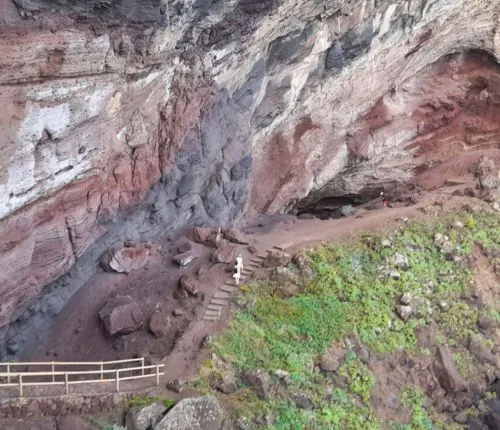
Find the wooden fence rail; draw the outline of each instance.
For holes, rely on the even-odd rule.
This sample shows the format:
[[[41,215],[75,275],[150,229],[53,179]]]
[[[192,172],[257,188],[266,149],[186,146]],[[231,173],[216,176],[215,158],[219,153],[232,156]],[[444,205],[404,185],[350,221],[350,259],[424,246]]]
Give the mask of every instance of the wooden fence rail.
[[[19,397],[23,397],[25,387],[36,386],[64,386],[66,395],[69,395],[69,386],[80,384],[104,384],[115,383],[116,392],[120,392],[120,382],[139,379],[154,378],[157,386],[160,382],[160,376],[164,375],[163,364],[151,365],[144,365],[144,358],[124,360],[95,362],[22,362],[0,363],[0,388],[8,388],[17,387]],[[21,367],[41,367],[49,367],[50,370],[44,371],[27,370],[19,371],[14,370]],[[98,367],[94,370],[67,370],[66,367]],[[119,365],[133,365],[130,367],[116,367]]]

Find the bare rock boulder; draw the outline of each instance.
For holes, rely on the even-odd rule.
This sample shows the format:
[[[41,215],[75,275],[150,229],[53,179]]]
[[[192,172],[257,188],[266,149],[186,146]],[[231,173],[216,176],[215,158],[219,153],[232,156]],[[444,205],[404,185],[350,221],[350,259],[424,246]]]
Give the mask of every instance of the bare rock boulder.
[[[263,370],[258,370],[246,371],[242,376],[243,382],[247,384],[248,386],[253,387],[258,397],[264,400],[268,398],[268,392],[271,382],[270,376]]]
[[[166,411],[165,407],[161,402],[156,402],[142,408],[133,408],[127,413],[126,418],[126,426],[127,430],[146,430],[157,424],[161,419]]]
[[[202,227],[195,227],[188,233],[188,237],[193,241],[207,246],[215,246],[216,242],[217,235],[218,231],[212,228]]]
[[[215,396],[203,396],[205,397],[187,398],[183,399],[176,404],[163,418],[160,422],[153,427],[153,430],[221,430],[224,423],[224,416],[223,411]]]
[[[405,305],[397,305],[396,308],[396,312],[401,319],[406,322],[409,319],[413,312],[413,308],[411,306]]]
[[[129,296],[123,296],[119,295],[108,300],[104,306],[99,312],[99,316],[103,323],[107,332],[111,335],[120,334],[126,334],[138,330],[142,325],[144,321],[144,316],[138,304]]]
[[[448,348],[443,346],[438,346],[437,358],[434,362],[433,367],[435,375],[443,388],[449,393],[459,392],[467,389],[467,385],[464,379],[460,375],[454,365],[451,354]]]
[[[307,266],[307,259],[303,253],[302,252],[298,252],[293,256],[292,261],[299,269],[301,269]]]
[[[120,273],[128,273],[132,271],[137,270],[145,266],[150,254],[150,249],[143,247],[134,247],[124,247],[117,250],[111,250],[105,253],[101,259],[101,264],[104,269],[108,271],[112,271]]]
[[[233,369],[226,369],[221,371],[216,379],[213,384],[213,388],[218,390],[225,394],[231,394],[237,390],[236,379]]]
[[[230,229],[224,229],[223,234],[225,239],[233,243],[245,245],[248,245],[250,242],[247,237],[243,233],[238,230],[233,228],[228,228]]]
[[[477,174],[480,184],[483,189],[497,189],[500,185],[500,173],[499,169],[495,166],[495,162],[488,157],[482,156],[479,163],[477,170]]]
[[[283,251],[272,249],[274,250],[269,250],[262,264],[266,267],[272,267],[287,266],[291,262],[292,258],[290,255]]]
[[[198,282],[193,278],[186,275],[182,275],[179,279],[179,288],[184,291],[190,296],[197,297],[199,293],[198,288]]]
[[[345,356],[345,352],[341,346],[337,344],[334,344],[322,355],[321,360],[319,365],[321,369],[326,372],[336,372],[340,367],[344,360]]]
[[[156,312],[150,317],[149,328],[150,332],[158,338],[165,337],[171,329],[170,316],[163,312]]]
[[[228,264],[234,262],[236,257],[236,247],[233,245],[225,245],[215,250],[212,257],[212,261],[215,263],[224,263]]]
[[[186,266],[192,262],[197,257],[196,253],[192,250],[188,250],[188,251],[178,254],[173,257],[173,259],[180,267]]]

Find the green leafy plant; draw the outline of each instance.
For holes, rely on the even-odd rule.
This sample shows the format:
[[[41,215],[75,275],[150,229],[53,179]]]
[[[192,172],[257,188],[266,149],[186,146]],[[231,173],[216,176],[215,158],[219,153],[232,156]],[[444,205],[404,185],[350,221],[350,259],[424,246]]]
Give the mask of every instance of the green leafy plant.
[[[359,395],[366,403],[370,398],[372,389],[375,384],[375,380],[366,367],[356,356],[353,352],[349,352],[344,362],[338,371],[339,375],[346,377],[348,381],[350,391],[355,394]]]
[[[402,397],[402,402],[404,406],[411,410],[411,430],[433,430],[433,424],[431,419],[427,413],[424,407],[424,397],[421,391],[414,389],[409,389],[404,391]]]

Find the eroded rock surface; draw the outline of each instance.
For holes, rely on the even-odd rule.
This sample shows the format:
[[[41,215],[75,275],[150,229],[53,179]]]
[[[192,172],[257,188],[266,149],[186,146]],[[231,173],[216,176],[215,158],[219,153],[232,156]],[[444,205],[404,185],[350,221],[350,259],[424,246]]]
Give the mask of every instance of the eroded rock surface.
[[[143,408],[133,408],[127,412],[126,420],[127,430],[146,430],[150,428],[156,424],[162,417],[166,410],[166,408],[161,402],[155,402]]]
[[[195,398],[185,398],[178,402],[158,424],[154,426],[154,430],[221,430],[223,425],[224,417],[223,411],[214,395]]]
[[[410,181],[433,187],[447,176],[466,172],[486,148],[491,159],[499,160],[500,37],[497,2],[488,0],[344,1],[283,0],[279,1],[115,1],[3,0],[0,21],[0,173],[0,328],[24,314],[45,285],[56,280],[79,260],[82,283],[104,250],[129,237],[149,239],[188,225],[228,225],[250,212],[276,213],[297,204],[309,204],[331,197],[374,193],[400,182]]]

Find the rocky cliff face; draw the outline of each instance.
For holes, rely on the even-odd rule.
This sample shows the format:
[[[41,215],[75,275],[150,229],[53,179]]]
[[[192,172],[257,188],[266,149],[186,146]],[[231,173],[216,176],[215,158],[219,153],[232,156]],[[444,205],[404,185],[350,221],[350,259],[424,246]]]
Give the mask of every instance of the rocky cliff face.
[[[69,269],[85,252],[96,255],[115,239],[156,236],[193,223],[228,224],[254,212],[274,213],[300,202],[308,204],[326,197],[370,193],[432,171],[437,165],[458,164],[466,152],[469,162],[478,146],[498,148],[500,136],[500,8],[498,0],[143,0],[0,0],[0,268],[0,328],[21,315],[44,287]]]

